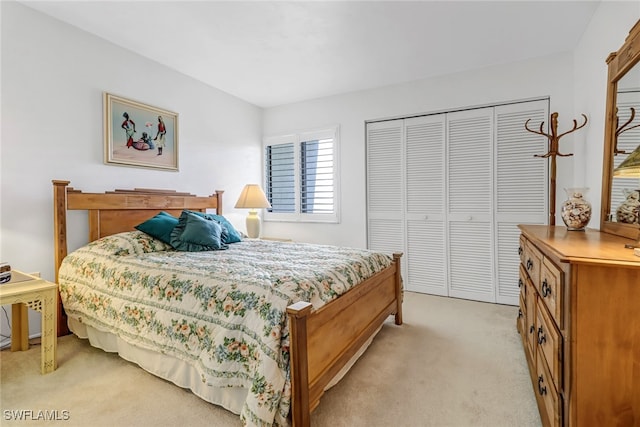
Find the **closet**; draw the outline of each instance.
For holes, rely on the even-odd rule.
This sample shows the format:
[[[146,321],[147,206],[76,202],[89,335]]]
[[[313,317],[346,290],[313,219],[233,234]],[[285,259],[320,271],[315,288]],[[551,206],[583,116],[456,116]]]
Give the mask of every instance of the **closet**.
[[[367,195],[367,232],[369,248],[388,252],[403,251],[403,274],[405,290],[482,301],[518,305],[518,269],[519,223],[545,224],[547,216],[547,161],[533,156],[547,152],[547,139],[525,130],[524,123],[531,118],[530,127],[537,128],[548,119],[549,99],[531,101],[390,120],[374,121],[366,123]]]

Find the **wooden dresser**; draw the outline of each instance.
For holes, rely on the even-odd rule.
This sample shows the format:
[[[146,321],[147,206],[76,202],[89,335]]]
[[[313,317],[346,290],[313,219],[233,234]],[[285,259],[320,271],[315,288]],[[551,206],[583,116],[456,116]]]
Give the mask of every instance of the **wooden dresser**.
[[[633,256],[633,250],[623,248],[630,240],[593,230],[581,231],[569,231],[564,227],[536,225],[520,225],[520,305],[517,326],[522,338],[535,395],[544,426],[640,426],[640,257]]]

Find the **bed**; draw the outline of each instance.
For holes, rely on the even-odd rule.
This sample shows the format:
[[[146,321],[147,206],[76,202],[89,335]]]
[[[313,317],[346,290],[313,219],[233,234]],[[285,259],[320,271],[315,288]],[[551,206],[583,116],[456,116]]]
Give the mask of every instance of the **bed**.
[[[60,335],[73,333],[108,351],[117,351],[121,356],[209,401],[241,414],[244,424],[310,426],[310,414],[317,406],[324,392],[340,378],[363,352],[389,316],[394,316],[395,324],[402,325],[402,283],[400,273],[400,253],[390,256],[357,249],[248,239],[228,246],[225,250],[205,252],[182,252],[134,228],[162,211],[179,218],[185,211],[205,213],[211,210],[222,216],[222,190],[205,197],[165,190],[140,189],[87,193],[69,187],[69,181],[54,180],[53,184],[56,281],[61,289],[58,330]],[[68,253],[66,223],[68,210],[87,210],[89,217],[88,245]],[[218,335],[209,332],[222,329],[228,332]]]

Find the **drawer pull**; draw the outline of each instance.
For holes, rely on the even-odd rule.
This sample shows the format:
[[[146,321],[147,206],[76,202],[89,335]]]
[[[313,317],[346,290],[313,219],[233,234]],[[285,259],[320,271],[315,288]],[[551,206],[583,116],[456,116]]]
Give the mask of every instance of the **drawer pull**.
[[[545,297],[546,297],[551,294],[551,289],[546,279],[545,278],[542,284],[542,296]]]
[[[542,327],[539,327],[538,330],[537,334],[538,336],[538,344],[543,344],[545,341],[546,343],[546,336],[544,335],[544,331]]]
[[[522,311],[520,308],[518,311],[518,318],[521,318],[523,315]]]
[[[535,330],[535,329],[534,325],[531,325],[529,329],[529,332],[530,334],[534,332]]]
[[[520,245],[518,248],[518,255],[521,255],[523,251],[523,249]]]
[[[533,266],[533,261],[532,263],[531,259],[528,259],[526,263],[527,270],[530,270]]]
[[[543,376],[541,374],[538,379],[538,390],[540,395],[544,395],[547,393],[547,389],[545,385],[545,387],[542,387],[542,383],[544,382]]]
[[[518,286],[520,289],[523,285],[522,279],[520,278],[519,278],[518,282]]]

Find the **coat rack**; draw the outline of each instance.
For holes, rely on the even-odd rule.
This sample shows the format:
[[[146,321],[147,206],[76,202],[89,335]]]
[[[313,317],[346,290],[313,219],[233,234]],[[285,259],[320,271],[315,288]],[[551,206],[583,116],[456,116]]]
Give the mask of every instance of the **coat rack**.
[[[578,126],[577,121],[573,119],[573,128],[570,130],[561,134],[557,134],[558,118],[558,112],[551,113],[551,132],[550,134],[543,131],[544,127],[544,120],[540,125],[539,130],[533,130],[528,127],[529,119],[525,122],[525,128],[527,131],[547,137],[549,141],[549,149],[547,153],[542,155],[534,155],[534,157],[547,158],[551,158],[550,182],[549,195],[549,225],[555,225],[555,212],[556,190],[556,156],[566,157],[573,156],[573,153],[565,154],[559,152],[559,142],[560,138],[581,128],[587,124],[587,118],[585,114],[581,114],[585,122]]]

